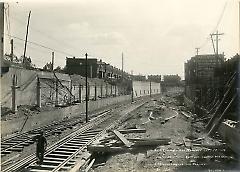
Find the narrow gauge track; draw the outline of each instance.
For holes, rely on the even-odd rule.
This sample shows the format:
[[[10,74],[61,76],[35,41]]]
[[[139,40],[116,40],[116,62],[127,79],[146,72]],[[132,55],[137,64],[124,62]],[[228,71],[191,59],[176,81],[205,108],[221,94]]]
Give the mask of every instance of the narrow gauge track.
[[[33,130],[19,134],[1,141],[1,156],[3,156],[7,154],[9,154],[14,151],[16,152],[20,152],[22,151],[24,147],[29,146],[29,145],[34,143],[34,138],[39,132],[43,130],[45,132],[45,136],[47,137],[53,135],[57,133],[59,134],[65,130],[67,129],[71,129],[78,124],[80,124],[84,123],[84,120],[82,116],[78,116],[80,117],[69,118],[66,118],[62,120],[54,122],[50,124],[46,125],[42,127],[39,127]],[[91,116],[96,116],[106,112],[107,110],[94,114]]]
[[[36,165],[36,155],[32,154],[18,162],[7,168],[2,172],[12,172],[23,171],[23,167],[27,171],[39,172],[44,171],[65,171],[70,170],[75,163],[74,158],[78,155],[85,149],[86,149],[87,145],[91,143],[99,137],[104,132],[114,127],[119,121],[119,115],[118,119],[104,127],[103,126],[99,127],[99,125],[111,117],[113,116],[108,114],[112,113],[108,111],[92,119],[89,123],[83,124],[83,126],[66,137],[62,139],[55,144],[48,148],[46,152],[44,157],[44,161],[42,165]],[[125,113],[127,114],[131,111],[136,109],[141,106],[147,102],[142,103],[137,105],[132,109]],[[98,127],[98,129],[94,129],[94,127]]]

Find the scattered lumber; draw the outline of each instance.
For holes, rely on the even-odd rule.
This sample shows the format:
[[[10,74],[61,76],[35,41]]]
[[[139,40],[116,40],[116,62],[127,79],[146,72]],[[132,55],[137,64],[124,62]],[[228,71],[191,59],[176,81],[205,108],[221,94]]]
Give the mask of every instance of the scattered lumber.
[[[127,129],[123,130],[114,130],[103,138],[91,145],[88,145],[87,148],[89,152],[98,152],[111,153],[124,152],[128,152],[134,150],[139,149],[139,147],[153,146],[164,145],[169,145],[171,141],[171,138],[127,138],[122,134],[135,133],[146,133],[146,129]],[[176,117],[176,115],[169,118],[170,119]]]
[[[187,148],[191,148],[192,145],[190,140],[185,138],[183,138],[183,142],[185,147]]]
[[[119,132],[123,134],[134,133],[146,133],[146,129],[127,129],[125,130],[118,130]]]
[[[131,147],[133,144],[126,139],[123,134],[122,134],[118,131],[117,130],[113,130],[113,132],[117,137],[118,139],[124,143],[126,147]]]
[[[194,121],[191,122],[193,123],[200,122],[211,118],[212,117],[204,117],[206,118],[201,118]]]
[[[85,172],[88,172],[94,163],[95,162],[95,158],[93,159],[92,160],[89,164],[85,170]]]
[[[175,115],[168,118],[166,118],[165,117],[164,122],[170,121],[169,120],[174,118],[178,115]]]
[[[94,163],[93,168],[97,168],[97,167],[106,165],[106,163],[104,161],[103,163],[95,164]]]
[[[87,145],[87,150],[91,152],[105,152],[110,153],[123,152],[127,150],[129,148],[124,147],[126,148],[122,147],[112,147],[114,146],[109,147],[104,145],[89,145],[88,147]]]
[[[153,138],[155,139],[147,138],[143,138],[145,139],[139,138],[128,138],[129,141],[134,141],[132,142],[141,141],[150,141],[155,140],[162,141],[171,142],[171,139],[169,138]]]
[[[194,142],[201,141],[205,139],[206,138],[203,137],[199,138],[196,139],[190,141]]]
[[[187,112],[181,111],[181,114],[185,116],[187,119],[191,118],[191,116],[186,113]]]
[[[141,146],[150,146],[165,145],[169,145],[169,143],[170,145],[169,140],[161,140],[147,139],[148,140],[143,140],[137,141],[134,143],[134,147]]]

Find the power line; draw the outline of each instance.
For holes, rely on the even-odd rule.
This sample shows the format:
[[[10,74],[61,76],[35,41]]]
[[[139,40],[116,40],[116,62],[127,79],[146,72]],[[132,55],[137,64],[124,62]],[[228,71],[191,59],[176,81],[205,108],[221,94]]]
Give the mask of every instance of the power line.
[[[222,20],[223,16],[227,6],[228,1],[226,1],[223,8],[221,13],[219,17],[216,25],[212,31],[211,33],[214,33],[217,29],[219,25]],[[200,46],[199,47],[199,48],[203,48],[203,47],[207,45],[205,44],[207,44],[210,39],[211,41],[211,38],[209,37],[207,37],[204,43]]]
[[[47,39],[52,41],[52,40],[58,43],[60,42],[60,40],[57,39],[52,36],[47,34],[44,32],[39,30],[32,26],[29,26],[30,29],[31,27],[31,31],[33,31],[37,33],[39,33],[44,36],[46,37],[44,38],[48,38]],[[21,20],[15,17],[11,17],[12,19],[25,26],[25,22],[24,22]],[[76,47],[71,47],[73,46],[61,40],[61,45],[62,44],[64,44],[69,47],[77,50]]]
[[[217,30],[219,25],[222,20],[224,14],[228,1],[226,1],[224,5],[223,9],[219,17],[217,24],[211,33],[215,32]]]
[[[39,47],[47,49],[53,51],[63,54],[70,56],[76,56],[74,55],[69,53],[56,49],[43,45],[35,42],[29,41],[27,41],[27,42],[36,46],[40,46]],[[9,36],[16,39],[23,41],[25,41],[25,40],[16,36],[15,36],[8,34],[7,35]]]

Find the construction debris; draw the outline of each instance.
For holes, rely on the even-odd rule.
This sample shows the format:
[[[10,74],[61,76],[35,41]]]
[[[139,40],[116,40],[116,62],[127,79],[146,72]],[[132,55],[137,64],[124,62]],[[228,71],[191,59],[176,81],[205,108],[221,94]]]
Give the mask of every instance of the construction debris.
[[[119,140],[123,142],[124,143],[126,147],[131,147],[132,145],[132,143],[127,140],[119,131],[115,130],[113,130],[113,132]]]
[[[172,139],[168,138],[129,138],[125,137],[122,133],[128,134],[129,133],[135,133],[133,132],[140,133],[146,132],[146,130],[144,129],[129,129],[127,130],[114,130],[110,132],[103,138],[98,141],[98,142],[88,146],[87,148],[89,152],[102,152],[107,153],[126,152],[138,149],[140,147],[154,146],[163,145],[169,145]]]

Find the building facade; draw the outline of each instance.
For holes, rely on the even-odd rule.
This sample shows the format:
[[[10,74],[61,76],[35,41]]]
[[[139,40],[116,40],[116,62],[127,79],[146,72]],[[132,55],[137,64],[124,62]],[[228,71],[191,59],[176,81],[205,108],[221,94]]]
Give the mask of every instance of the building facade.
[[[221,67],[223,65],[224,61],[224,56],[223,54],[217,55],[211,54],[208,54],[204,55],[197,55],[193,57],[184,64],[185,72],[185,95],[192,100],[198,103],[203,104],[207,104],[212,98],[215,94],[216,89],[218,89],[219,83],[218,84],[219,80],[216,77],[216,69]]]

